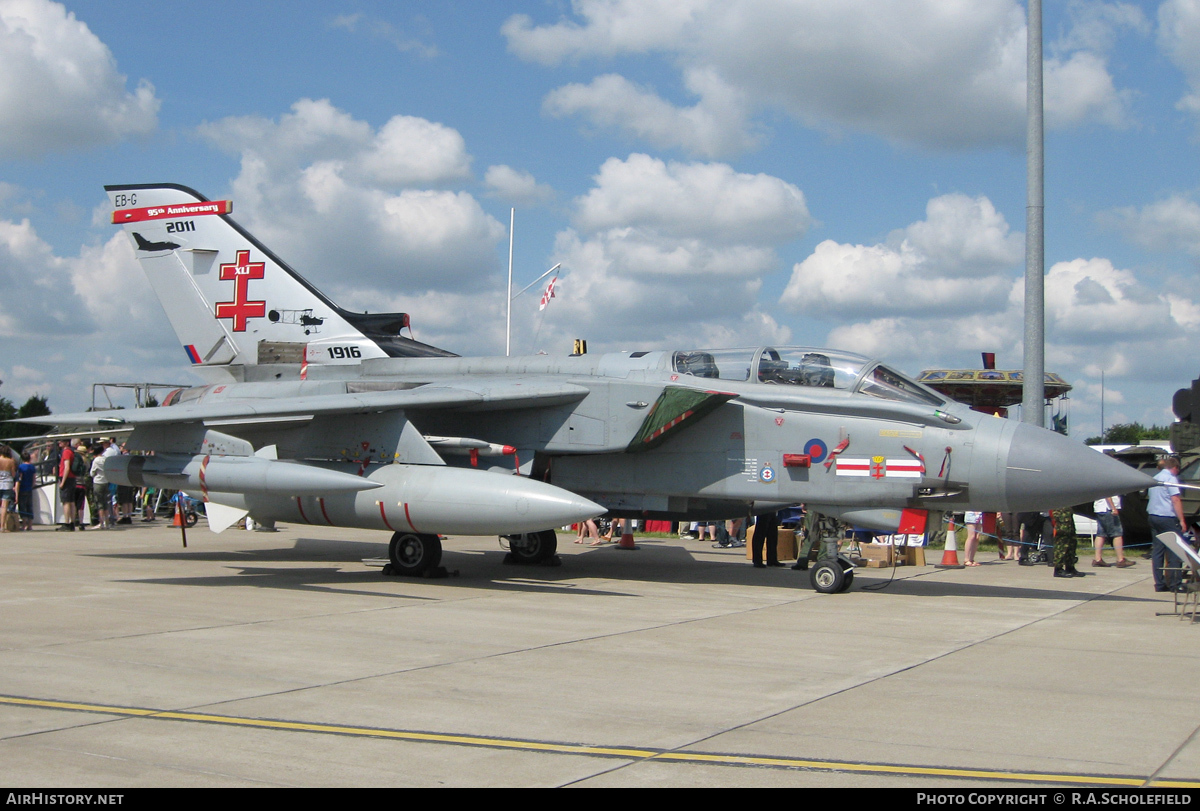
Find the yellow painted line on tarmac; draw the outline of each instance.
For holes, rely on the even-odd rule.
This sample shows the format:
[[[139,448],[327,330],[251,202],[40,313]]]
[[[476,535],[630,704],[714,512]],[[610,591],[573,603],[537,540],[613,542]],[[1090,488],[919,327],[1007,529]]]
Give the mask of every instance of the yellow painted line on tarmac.
[[[926,776],[1022,783],[1049,783],[1123,787],[1200,788],[1200,780],[1150,780],[1141,777],[945,768],[898,764],[844,762],[777,757],[694,752],[614,746],[596,746],[527,740],[325,724],[85,703],[0,695],[0,704],[141,718],[195,722],[241,727],[306,732],[549,753],[730,766],[783,768],[816,771],[885,775]]]

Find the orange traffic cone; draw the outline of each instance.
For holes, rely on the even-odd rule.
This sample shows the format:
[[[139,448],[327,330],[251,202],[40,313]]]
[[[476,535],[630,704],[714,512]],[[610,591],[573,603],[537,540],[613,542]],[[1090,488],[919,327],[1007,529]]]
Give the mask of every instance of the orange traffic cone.
[[[630,529],[631,519],[624,519],[622,523],[623,528],[621,538],[615,549],[636,550],[639,548],[635,543],[633,535]]]
[[[936,568],[965,568],[965,566],[959,562],[957,554],[957,549],[956,528],[953,520],[950,520],[947,528],[946,539],[943,557],[941,563],[936,565]]]
[[[182,513],[178,505],[177,505],[173,515],[172,527],[183,527],[182,518]]]

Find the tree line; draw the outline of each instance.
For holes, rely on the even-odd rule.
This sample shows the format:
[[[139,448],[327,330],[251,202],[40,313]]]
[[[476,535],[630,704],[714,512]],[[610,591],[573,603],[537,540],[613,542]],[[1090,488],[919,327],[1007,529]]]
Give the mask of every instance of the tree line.
[[[51,413],[46,396],[34,395],[18,408],[9,398],[0,397],[0,442],[4,442],[19,450],[23,447],[24,442],[9,442],[10,438],[18,436],[27,436],[47,433],[51,427],[8,422],[14,419],[47,415]]]
[[[1156,425],[1146,426],[1138,422],[1127,423],[1115,424],[1104,431],[1103,435],[1090,437],[1085,440],[1085,444],[1089,445],[1104,444],[1121,444],[1136,445],[1142,440],[1168,440],[1170,436],[1170,427]]]

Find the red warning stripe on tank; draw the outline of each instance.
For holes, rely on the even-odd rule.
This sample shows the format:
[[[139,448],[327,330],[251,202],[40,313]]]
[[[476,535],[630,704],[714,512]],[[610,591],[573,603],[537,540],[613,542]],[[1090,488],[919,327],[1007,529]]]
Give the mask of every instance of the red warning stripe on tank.
[[[303,509],[301,497],[297,496],[295,498],[300,515],[303,520],[307,523],[311,525],[312,523],[307,517]]]
[[[318,498],[318,502],[321,510],[322,515],[325,519],[328,524],[332,526],[333,522],[328,515],[323,498]]]
[[[381,517],[385,526],[388,529],[395,532],[395,528],[391,525],[386,514],[385,504],[381,501],[377,502],[380,511]]]

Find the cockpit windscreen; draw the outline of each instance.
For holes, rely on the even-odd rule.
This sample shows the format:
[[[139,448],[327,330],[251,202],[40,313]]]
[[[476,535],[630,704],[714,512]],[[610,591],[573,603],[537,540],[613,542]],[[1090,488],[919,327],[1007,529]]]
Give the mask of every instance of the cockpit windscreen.
[[[752,363],[757,349],[733,349],[679,351],[675,352],[673,358],[673,369],[680,373],[706,378],[739,381],[749,380]]]
[[[735,381],[752,381],[763,384],[853,391],[875,397],[925,405],[942,406],[946,401],[930,389],[889,368],[854,353],[820,348],[787,346],[769,347],[678,351],[672,357],[674,371],[697,377]]]
[[[865,394],[882,398],[936,406],[942,406],[945,401],[929,389],[882,365],[877,365],[864,378],[859,390]]]

